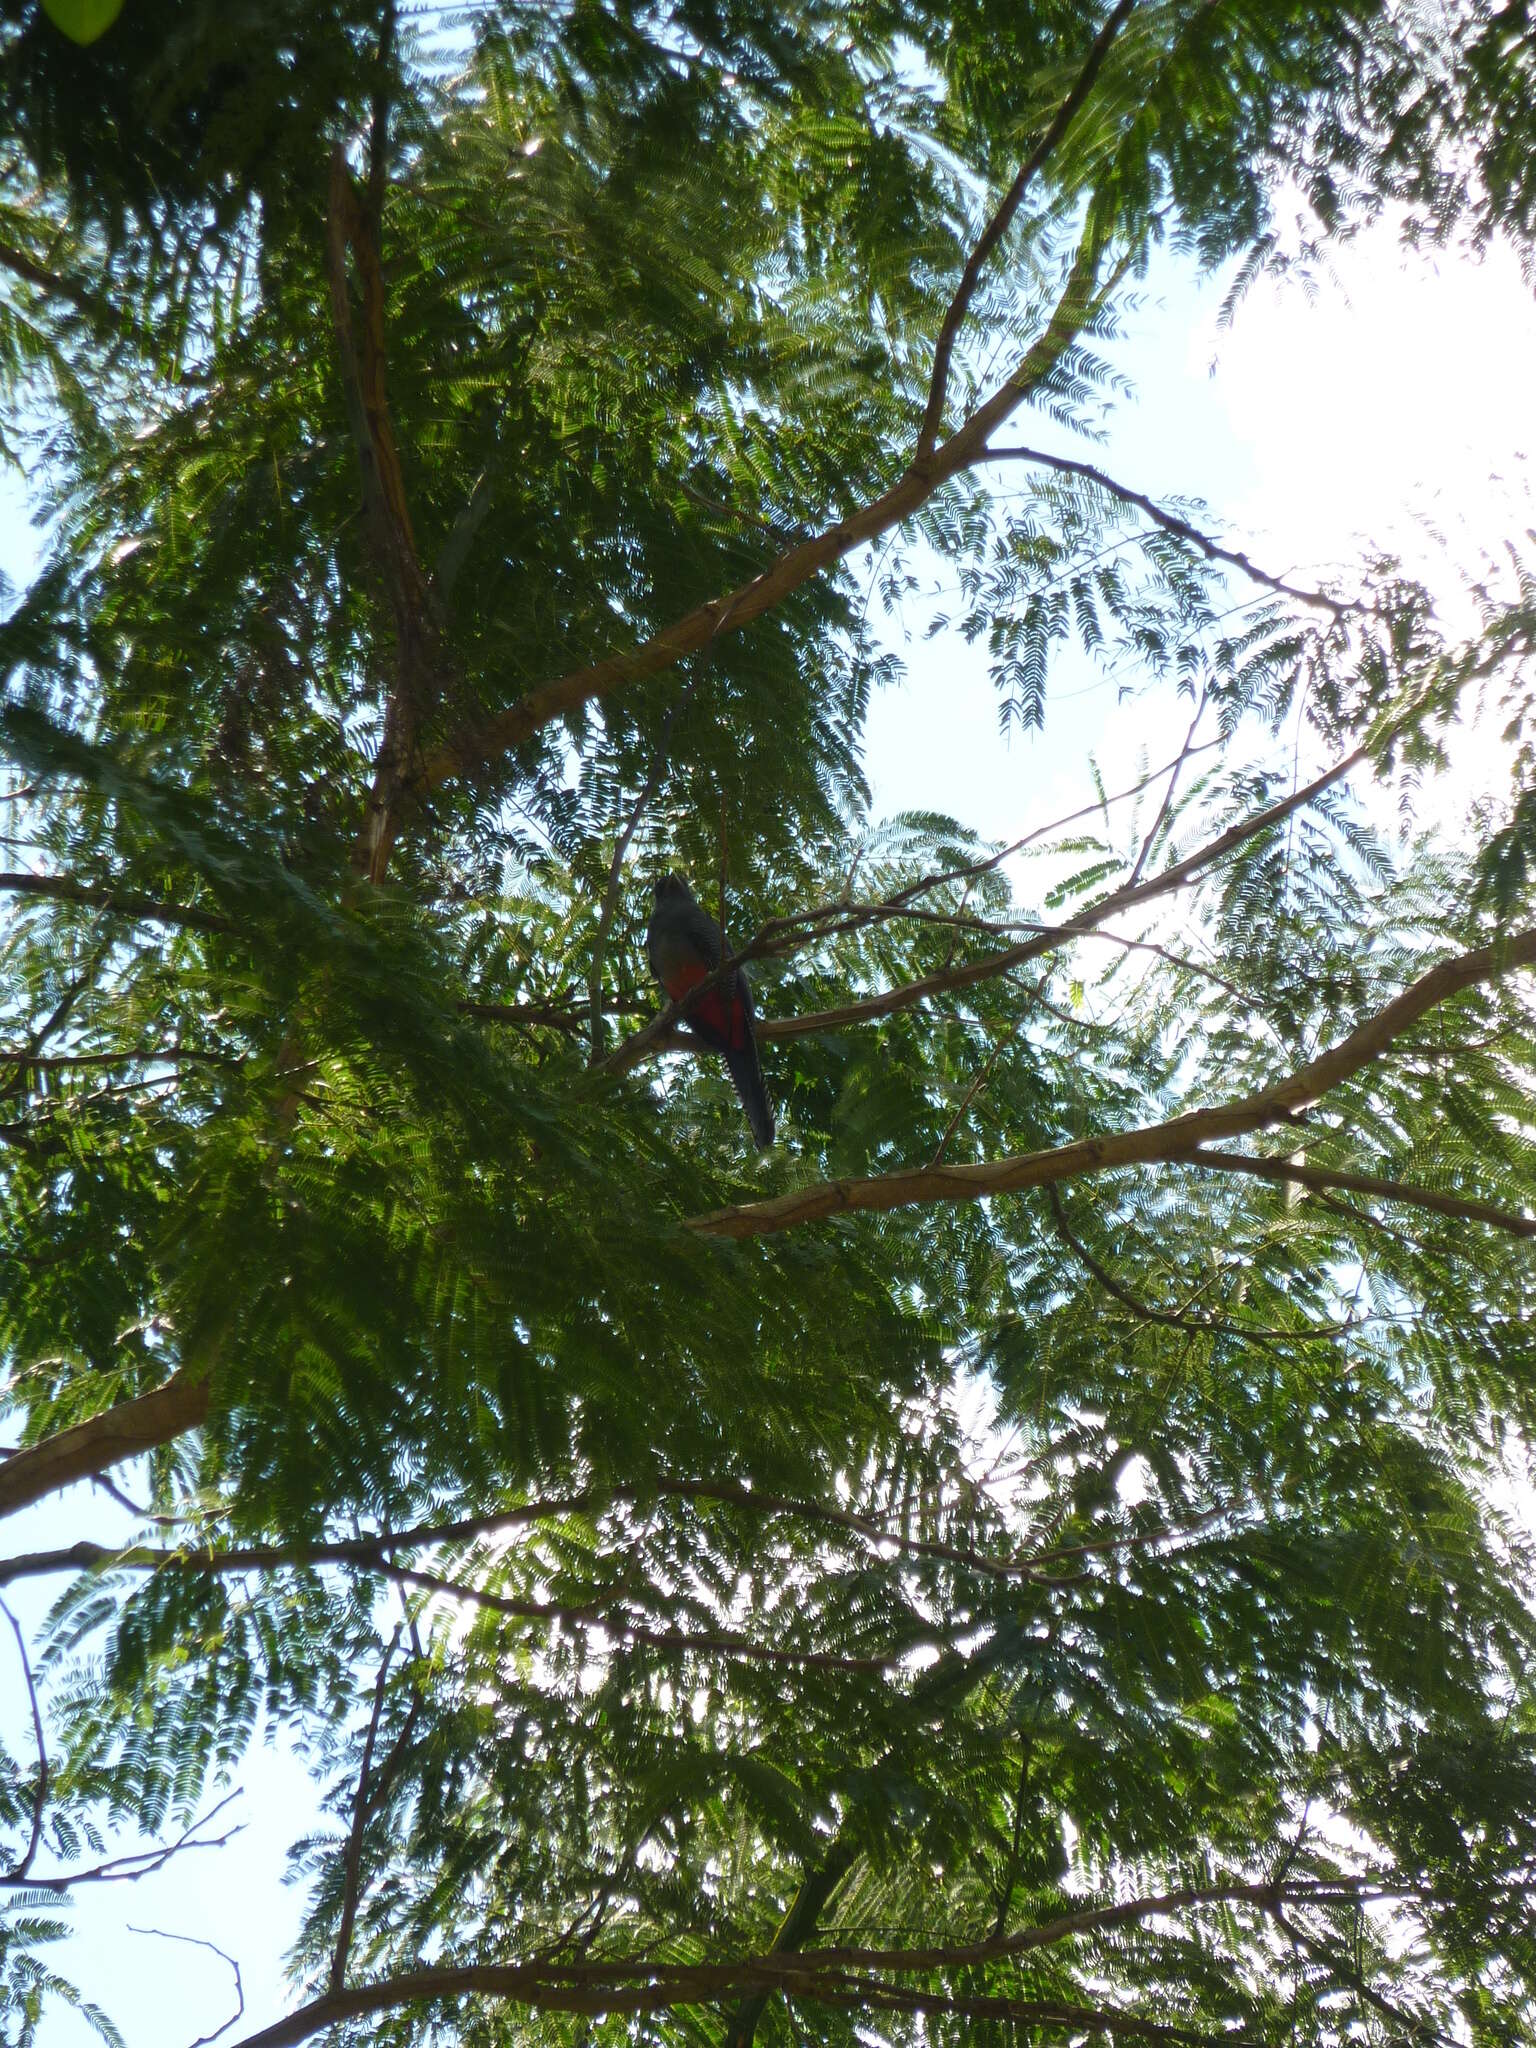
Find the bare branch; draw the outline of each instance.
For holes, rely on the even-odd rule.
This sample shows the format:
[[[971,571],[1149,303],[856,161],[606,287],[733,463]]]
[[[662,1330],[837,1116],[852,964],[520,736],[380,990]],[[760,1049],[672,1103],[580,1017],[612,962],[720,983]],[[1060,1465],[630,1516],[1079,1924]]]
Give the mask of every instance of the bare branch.
[[[141,1064],[206,1064],[236,1066],[242,1063],[238,1056],[203,1050],[174,1047],[154,1047],[97,1053],[46,1055],[31,1053],[25,1048],[0,1047],[0,1060],[14,1061],[16,1069],[23,1074],[30,1069],[49,1070],[86,1069]]]
[[[973,1200],[1132,1165],[1179,1161],[1206,1143],[1242,1135],[1289,1119],[1377,1058],[1421,1015],[1461,991],[1536,962],[1536,927],[1439,964],[1332,1048],[1277,1082],[1250,1096],[1131,1130],[1079,1140],[1057,1148],[979,1165],[938,1166],[871,1178],[834,1181],[692,1219],[690,1227],[710,1236],[745,1237],[771,1234],[827,1216],[947,1201]]]
[[[39,1846],[49,1784],[49,1767],[43,1727],[35,1681],[22,1628],[7,1603],[0,1599],[0,1609],[11,1628],[16,1640],[28,1694],[38,1759],[38,1778],[34,1801],[30,1835],[26,1850],[4,1880],[8,1884],[17,1884],[26,1879]]]
[[[128,1922],[128,1931],[141,1935],[177,1941],[207,1949],[219,1957],[231,1968],[234,1976],[237,2004],[235,2012],[218,2028],[210,2033],[198,2036],[188,2048],[206,2048],[224,2034],[243,2017],[245,2005],[241,1972],[238,1960],[211,1941],[158,1928],[140,1927]]]
[[[917,458],[920,462],[933,451],[941,428],[955,343],[984,267],[1014,219],[1030,185],[1055,151],[1093,88],[1113,42],[1133,10],[1136,0],[1118,0],[1092,43],[1082,70],[973,248],[940,329],[936,344],[928,397],[917,440]]]
[[[81,1871],[49,1876],[27,1875],[23,1881],[13,1877],[0,1878],[0,1885],[12,1886],[22,1882],[28,1890],[45,1890],[62,1896],[76,1886],[91,1883],[132,1883],[161,1869],[177,1854],[190,1850],[216,1849],[223,1846],[244,1830],[241,1822],[219,1835],[201,1841],[193,1837],[240,1794],[238,1787],[219,1800],[207,1813],[193,1822],[175,1841],[163,1847],[132,1852]]]

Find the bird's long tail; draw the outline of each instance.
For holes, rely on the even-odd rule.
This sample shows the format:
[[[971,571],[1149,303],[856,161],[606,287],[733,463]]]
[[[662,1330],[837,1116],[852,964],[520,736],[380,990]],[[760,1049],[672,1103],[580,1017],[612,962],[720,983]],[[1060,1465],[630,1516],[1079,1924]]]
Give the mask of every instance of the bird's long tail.
[[[775,1132],[775,1119],[765,1088],[755,1041],[749,1029],[742,1045],[724,1050],[725,1064],[747,1116],[755,1141],[760,1149],[772,1145]]]

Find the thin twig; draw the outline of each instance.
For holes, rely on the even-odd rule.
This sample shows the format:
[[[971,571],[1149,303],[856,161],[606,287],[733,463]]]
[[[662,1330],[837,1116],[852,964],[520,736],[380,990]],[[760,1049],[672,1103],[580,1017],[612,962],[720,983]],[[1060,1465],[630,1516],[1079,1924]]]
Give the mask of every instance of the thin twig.
[[[49,1782],[49,1768],[42,1721],[34,1677],[22,1629],[9,1605],[0,1598],[0,1609],[15,1635],[28,1693],[38,1758],[38,1779],[34,1800],[30,1836],[26,1851],[4,1880],[9,1884],[16,1884],[26,1879],[40,1843]]]
[[[1203,715],[1206,702],[1206,690],[1202,687],[1183,747],[1173,766],[1156,815],[1144,839],[1128,880],[1132,886],[1139,882],[1149,857],[1171,809],[1181,769],[1192,748],[1195,732]]]
[[[91,1883],[134,1882],[163,1868],[171,1858],[185,1850],[214,1849],[225,1845],[244,1829],[245,1823],[239,1823],[218,1836],[201,1841],[192,1838],[241,1793],[237,1787],[222,1798],[204,1815],[195,1820],[176,1841],[162,1848],[131,1852],[80,1872],[44,1877],[29,1873],[23,1881],[11,1876],[0,1878],[0,1884],[11,1885],[23,1882],[28,1890],[44,1890],[61,1896],[77,1885]]]
[[[245,2008],[242,1977],[238,1960],[211,1941],[154,1927],[142,1927],[127,1922],[128,1931],[141,1935],[156,1937],[202,1947],[211,1951],[229,1965],[234,1975],[237,2003],[236,2011],[218,2028],[211,2033],[199,2035],[188,2048],[203,2048],[217,2040],[242,2018]]]
[[[989,448],[976,457],[970,467],[995,462],[1020,461],[1084,479],[1146,514],[1158,527],[1186,541],[1204,557],[1237,568],[1252,581],[1312,608],[1324,610],[1337,619],[1349,614],[1369,615],[1371,607],[1361,601],[1336,599],[1325,592],[1292,584],[1262,568],[1244,553],[1226,547],[1142,493],[1122,484],[1092,464],[1024,446]]]
[[[1159,1308],[1141,1301],[1095,1258],[1069,1226],[1057,1186],[1050,1185],[1046,1192],[1056,1231],[1096,1282],[1138,1320],[1208,1336],[1227,1336],[1254,1342],[1276,1343],[1329,1341],[1358,1327],[1349,1320],[1319,1327],[1291,1329],[1247,1326],[1227,1319],[1200,1316]]]
[[[329,1976],[329,1990],[334,1995],[344,1984],[358,1901],[364,1831],[368,1807],[368,1784],[373,1752],[381,1717],[389,1668],[403,1630],[404,1622],[397,1623],[380,1663],[356,1790],[353,1814],[345,1861],[341,1910],[337,1938]]]
[[[974,1099],[989,1080],[1003,1052],[1016,1038],[1023,1026],[1024,1016],[1022,1011],[1006,1032],[999,1036],[986,1060],[948,1122],[929,1163],[935,1167],[941,1164],[950,1141]]]

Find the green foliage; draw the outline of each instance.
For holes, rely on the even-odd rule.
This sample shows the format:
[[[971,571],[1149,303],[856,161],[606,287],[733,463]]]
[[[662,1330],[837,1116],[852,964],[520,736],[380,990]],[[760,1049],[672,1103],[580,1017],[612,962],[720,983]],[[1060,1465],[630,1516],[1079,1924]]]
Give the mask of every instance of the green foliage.
[[[175,1836],[275,1732],[316,1775],[295,1980],[371,1987],[431,1964],[444,1981],[319,2014],[338,2042],[1091,2041],[1165,2027],[1185,2041],[1517,2044],[1536,2018],[1532,1557],[1508,1491],[1536,1434],[1530,1235],[1536,1018],[1520,975],[1483,974],[1244,1145],[1312,1183],[1243,1176],[1192,1156],[725,1242],[686,1227],[704,1212],[849,1179],[1047,1151],[1253,1096],[1373,1022],[1429,969],[1529,923],[1533,856],[1529,572],[1458,642],[1389,561],[1324,594],[1250,576],[1197,503],[1140,500],[1080,456],[1130,396],[1104,351],[1159,243],[1243,282],[1399,204],[1413,233],[1530,236],[1521,9],[1469,6],[1434,34],[1410,8],[1144,0],[961,308],[946,433],[1069,327],[1020,404],[1080,454],[944,471],[857,573],[833,554],[745,623],[732,612],[794,550],[908,481],[938,333],[987,215],[1078,80],[1099,20],[1043,0],[490,4],[444,15],[356,6],[141,5],[82,49],[28,5],[0,33],[7,91],[0,187],[0,435],[32,480],[47,560],[0,624],[8,870],[0,879],[0,1336],[19,1472],[147,1413],[139,1540],[99,1557],[0,1561],[0,1575],[62,1573],[37,1663],[51,1760],[33,1869],[39,1763],[0,1755],[0,1982],[22,2044],[54,1994],[55,1893],[122,1826]],[[860,752],[873,691],[901,682],[870,608],[912,594],[919,548],[941,557],[960,601],[933,626],[988,645],[1003,723],[1041,724],[1067,647],[1194,728],[1178,764],[1005,852],[936,813],[872,819]],[[649,879],[682,870],[751,960],[781,1143],[757,1159],[716,1066],[666,1044],[631,1065],[604,1057],[656,1005],[643,954]],[[1393,848],[1340,779],[1292,806],[1296,729],[1377,770],[1434,821],[1449,729],[1477,691],[1505,706],[1516,776],[1506,812]],[[358,839],[402,726],[410,735],[387,876],[363,880]],[[603,693],[573,691],[512,747],[484,737],[556,681],[662,643]],[[1283,260],[1276,206],[1301,191],[1311,218]],[[1061,297],[1083,244],[1104,257],[1082,306]],[[680,658],[665,636],[711,602],[711,628]]]

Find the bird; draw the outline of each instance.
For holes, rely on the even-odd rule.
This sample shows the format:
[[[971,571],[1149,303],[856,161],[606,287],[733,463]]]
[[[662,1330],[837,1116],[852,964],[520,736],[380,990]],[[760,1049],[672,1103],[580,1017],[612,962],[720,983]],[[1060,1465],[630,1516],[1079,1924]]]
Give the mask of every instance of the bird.
[[[706,992],[681,1020],[697,1039],[722,1055],[759,1149],[772,1145],[776,1123],[763,1081],[754,1035],[751,992],[746,972],[739,966],[727,980]],[[654,884],[654,905],[647,930],[647,956],[653,973],[671,1001],[679,1001],[720,966],[722,959],[721,932],[694,896],[686,880],[672,872],[661,875]]]

